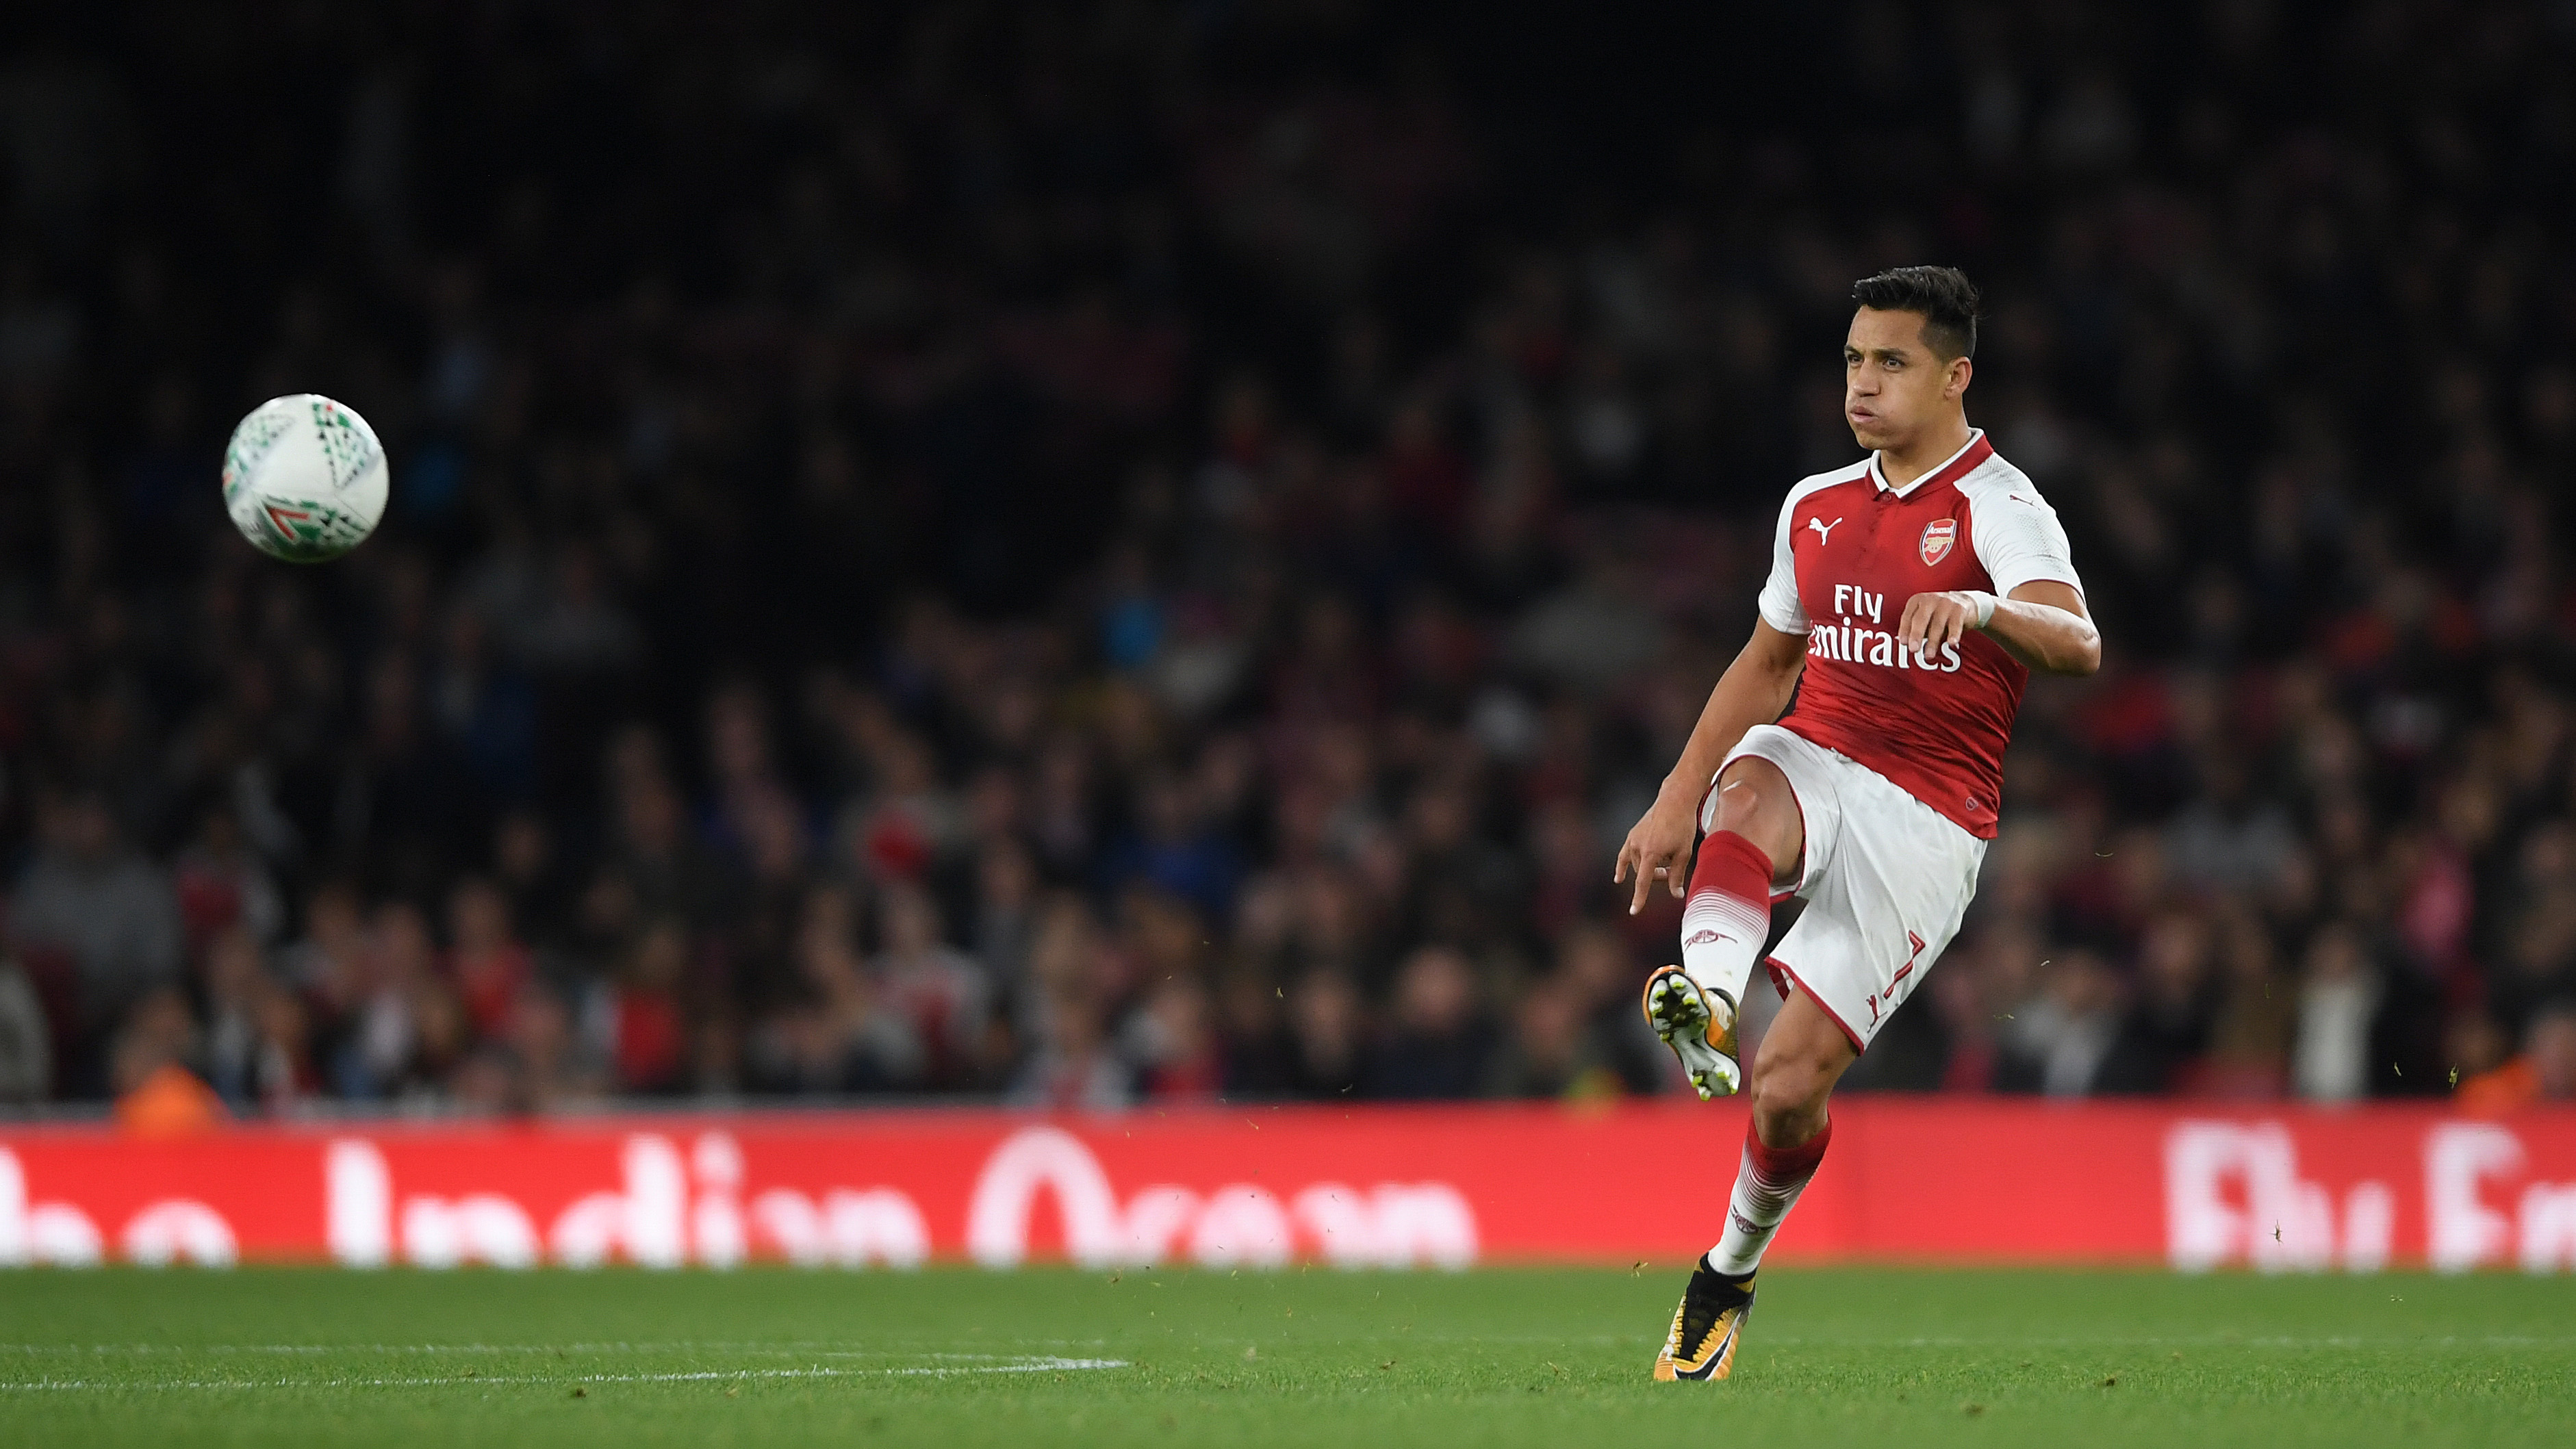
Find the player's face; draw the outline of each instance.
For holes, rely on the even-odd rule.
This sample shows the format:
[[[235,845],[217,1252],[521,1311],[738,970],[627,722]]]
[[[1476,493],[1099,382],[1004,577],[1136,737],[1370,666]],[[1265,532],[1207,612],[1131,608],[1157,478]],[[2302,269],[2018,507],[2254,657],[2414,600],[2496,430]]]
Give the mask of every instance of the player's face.
[[[1922,338],[1924,318],[1915,312],[1863,308],[1856,310],[1846,341],[1846,418],[1861,446],[1873,449],[1903,448],[1912,437],[1956,411],[1972,368],[1967,358],[1940,359]]]

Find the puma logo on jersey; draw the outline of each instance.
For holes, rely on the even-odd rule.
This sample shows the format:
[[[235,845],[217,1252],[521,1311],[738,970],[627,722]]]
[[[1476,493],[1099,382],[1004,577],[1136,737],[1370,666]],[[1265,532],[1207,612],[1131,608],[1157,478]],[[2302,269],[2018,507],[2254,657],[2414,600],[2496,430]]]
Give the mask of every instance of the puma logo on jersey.
[[[1818,518],[1810,517],[1808,526],[1820,536],[1820,547],[1830,542],[1830,531],[1844,520],[1839,517],[1829,526]]]

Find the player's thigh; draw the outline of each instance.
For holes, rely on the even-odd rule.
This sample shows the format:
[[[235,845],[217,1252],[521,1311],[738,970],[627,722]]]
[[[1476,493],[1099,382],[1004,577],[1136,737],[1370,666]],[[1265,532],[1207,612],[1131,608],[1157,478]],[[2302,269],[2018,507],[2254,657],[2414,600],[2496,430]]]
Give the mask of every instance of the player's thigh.
[[[1714,831],[1727,831],[1741,836],[1769,855],[1776,879],[1793,872],[1803,849],[1803,826],[1795,795],[1785,774],[1771,760],[1748,754],[1731,761],[1718,775],[1710,817]]]
[[[1839,1026],[1852,1048],[1862,1049],[1915,989],[1957,931],[1973,892],[1985,844],[1875,775],[1844,785],[1842,829],[1829,867],[1807,890],[1809,906],[1772,954],[1778,968]]]
[[[1871,827],[1847,851],[1851,907],[1872,947],[1872,958],[1888,970],[1881,981],[1887,1009],[1909,998],[1955,937],[1975,894],[1986,843],[1891,785],[1864,806]]]
[[[1734,831],[1765,851],[1773,864],[1775,889],[1802,892],[1830,854],[1840,814],[1834,770],[1839,757],[1778,726],[1754,726],[1730,753],[1703,805],[1700,820],[1702,832]]]

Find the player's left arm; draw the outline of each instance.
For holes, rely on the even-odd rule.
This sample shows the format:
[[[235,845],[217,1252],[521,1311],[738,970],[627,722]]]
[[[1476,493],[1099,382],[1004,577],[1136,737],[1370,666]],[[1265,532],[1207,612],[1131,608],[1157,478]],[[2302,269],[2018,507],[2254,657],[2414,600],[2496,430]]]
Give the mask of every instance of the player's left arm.
[[[2093,674],[2101,664],[2101,639],[2078,588],[2058,580],[2033,580],[2016,587],[2005,599],[1975,591],[1919,593],[1908,600],[1898,632],[1900,645],[1914,650],[1918,657],[1940,658],[1944,646],[1955,646],[1971,628],[1984,633],[2030,669],[2048,673],[2079,676]]]

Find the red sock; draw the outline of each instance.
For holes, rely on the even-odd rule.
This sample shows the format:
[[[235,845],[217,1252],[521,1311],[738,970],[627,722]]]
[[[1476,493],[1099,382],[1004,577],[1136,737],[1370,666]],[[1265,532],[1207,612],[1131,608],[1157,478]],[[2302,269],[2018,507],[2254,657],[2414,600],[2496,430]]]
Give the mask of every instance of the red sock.
[[[1773,1234],[1819,1166],[1831,1138],[1830,1119],[1810,1141],[1792,1148],[1771,1148],[1749,1123],[1739,1174],[1730,1197],[1727,1222],[1719,1243],[1711,1249],[1706,1259],[1713,1270],[1735,1276],[1753,1272]]]
[[[1796,1188],[1813,1175],[1826,1151],[1832,1134],[1832,1124],[1830,1119],[1807,1143],[1791,1148],[1773,1148],[1763,1143],[1756,1128],[1749,1122],[1746,1139],[1746,1156],[1759,1180],[1765,1183]]]
[[[1683,970],[1704,989],[1720,990],[1740,1008],[1748,975],[1768,933],[1772,863],[1767,853],[1738,832],[1719,830],[1701,841],[1694,864],[1681,927]]]

